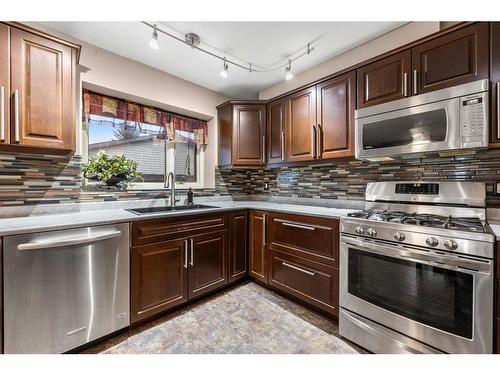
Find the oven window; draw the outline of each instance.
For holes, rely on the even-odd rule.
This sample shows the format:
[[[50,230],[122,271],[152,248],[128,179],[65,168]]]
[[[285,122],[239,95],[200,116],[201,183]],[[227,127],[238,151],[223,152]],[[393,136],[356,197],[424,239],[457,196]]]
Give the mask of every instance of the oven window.
[[[373,254],[350,248],[348,260],[348,293],[397,314],[450,333],[467,338],[472,339],[473,285],[473,275],[453,271],[404,260]]]
[[[435,142],[445,141],[446,137],[447,126],[446,109],[440,109],[396,118],[372,123],[368,123],[363,126],[363,149],[374,149],[399,146],[425,144]]]

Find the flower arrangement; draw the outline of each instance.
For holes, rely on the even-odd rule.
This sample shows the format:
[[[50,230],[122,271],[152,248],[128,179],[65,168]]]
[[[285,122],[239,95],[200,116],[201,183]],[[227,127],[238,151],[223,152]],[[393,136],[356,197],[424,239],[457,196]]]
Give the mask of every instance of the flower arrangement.
[[[125,188],[129,182],[138,178],[142,179],[143,174],[137,170],[137,162],[126,158],[124,155],[107,155],[105,151],[101,150],[87,162],[89,163],[82,163],[82,169],[85,177],[90,180],[103,182],[108,187],[118,187]]]

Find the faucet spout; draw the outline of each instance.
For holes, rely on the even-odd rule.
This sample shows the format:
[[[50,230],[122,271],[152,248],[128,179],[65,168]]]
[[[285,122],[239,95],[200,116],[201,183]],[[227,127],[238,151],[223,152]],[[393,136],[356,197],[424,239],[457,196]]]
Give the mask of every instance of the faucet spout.
[[[175,191],[175,184],[176,178],[175,180],[175,175],[173,172],[169,172],[167,177],[165,181],[165,188],[170,188],[170,206],[175,206],[178,201],[180,201],[180,199],[176,199],[175,196],[176,196]]]

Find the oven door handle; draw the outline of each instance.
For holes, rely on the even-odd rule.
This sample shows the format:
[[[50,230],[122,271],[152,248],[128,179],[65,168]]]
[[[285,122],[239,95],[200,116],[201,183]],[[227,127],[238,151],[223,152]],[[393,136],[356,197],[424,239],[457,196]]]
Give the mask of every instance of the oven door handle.
[[[490,274],[492,270],[491,262],[473,261],[475,260],[457,258],[445,256],[441,256],[426,254],[426,252],[420,250],[416,250],[396,248],[388,248],[375,243],[370,242],[369,246],[363,241],[356,239],[344,239],[341,240],[344,244],[356,247],[368,252],[411,261],[424,264],[450,269],[454,269],[459,268],[468,270],[474,272],[478,272]]]

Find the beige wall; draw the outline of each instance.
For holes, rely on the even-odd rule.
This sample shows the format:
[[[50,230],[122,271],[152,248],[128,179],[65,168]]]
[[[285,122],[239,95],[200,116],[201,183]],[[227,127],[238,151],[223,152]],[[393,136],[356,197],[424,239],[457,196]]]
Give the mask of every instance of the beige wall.
[[[103,93],[118,95],[127,99],[134,100],[157,106],[174,112],[208,120],[209,132],[209,141],[206,152],[205,167],[205,187],[214,187],[215,178],[214,169],[217,162],[217,115],[216,106],[229,99],[224,95],[132,60],[45,28],[35,23],[26,23],[33,27],[53,34],[82,45],[82,50],[78,68],[79,73],[77,79],[77,98],[80,102],[78,113],[81,114],[81,86],[101,91]],[[77,115],[76,123],[77,131],[77,154],[82,153],[81,115]]]
[[[330,75],[354,65],[403,45],[440,30],[440,22],[436,21],[434,22],[411,22],[397,29],[385,34],[362,45],[330,59],[303,72],[296,74],[292,80],[288,81],[283,81],[277,84],[264,89],[259,94],[259,99],[267,100]]]

